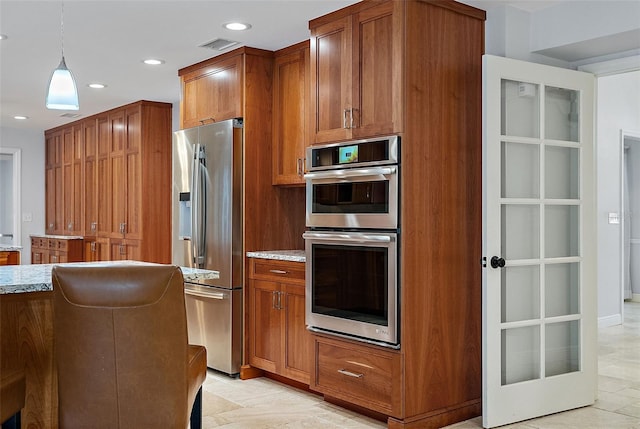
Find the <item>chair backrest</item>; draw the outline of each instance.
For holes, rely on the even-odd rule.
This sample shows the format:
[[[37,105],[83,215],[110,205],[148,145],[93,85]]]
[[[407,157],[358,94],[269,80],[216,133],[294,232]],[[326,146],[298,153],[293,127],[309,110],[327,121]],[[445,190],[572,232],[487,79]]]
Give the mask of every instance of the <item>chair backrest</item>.
[[[55,353],[58,371],[59,418],[60,428],[186,428],[189,418],[187,393],[188,345],[182,271],[178,267],[162,265],[114,265],[110,266],[54,266],[52,273],[54,292],[54,325]]]

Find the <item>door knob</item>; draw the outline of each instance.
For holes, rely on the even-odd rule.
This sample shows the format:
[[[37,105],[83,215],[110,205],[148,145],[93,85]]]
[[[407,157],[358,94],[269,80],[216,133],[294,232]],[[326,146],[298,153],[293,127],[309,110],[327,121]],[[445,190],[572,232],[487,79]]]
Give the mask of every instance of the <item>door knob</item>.
[[[497,256],[493,256],[490,261],[491,267],[494,268],[502,268],[504,267],[506,262],[505,261],[503,258]]]

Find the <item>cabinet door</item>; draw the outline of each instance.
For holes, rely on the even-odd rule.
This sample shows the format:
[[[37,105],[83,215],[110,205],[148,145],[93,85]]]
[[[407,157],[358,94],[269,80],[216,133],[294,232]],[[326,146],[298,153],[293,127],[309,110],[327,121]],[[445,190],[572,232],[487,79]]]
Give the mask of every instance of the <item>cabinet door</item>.
[[[352,133],[354,138],[360,138],[397,133],[401,131],[402,117],[402,66],[403,62],[401,31],[402,22],[398,22],[401,15],[402,2],[388,2],[365,10],[355,16],[353,31],[353,105],[351,114],[353,118]]]
[[[306,126],[308,79],[309,47],[275,58],[274,73],[273,131],[273,150],[272,154],[273,166],[273,176],[272,185],[301,185],[305,183],[303,176],[306,141],[307,135]]]
[[[46,219],[46,232],[49,234],[60,234],[63,230],[63,203],[62,162],[62,132],[57,132],[47,136],[45,141],[46,149],[46,176],[45,191]]]
[[[82,139],[84,167],[84,185],[82,189],[84,208],[84,236],[95,236],[97,233],[97,200],[98,190],[97,173],[98,169],[96,120],[92,119],[82,122]]]
[[[96,192],[96,212],[97,220],[96,235],[104,237],[108,237],[111,224],[110,216],[111,188],[110,163],[110,138],[111,130],[108,116],[102,116],[97,118],[97,164],[96,179],[97,183]]]
[[[276,372],[281,352],[281,312],[278,308],[279,293],[278,288],[278,283],[269,281],[250,279],[250,324],[249,328],[250,346],[249,363],[253,366],[272,372]]]
[[[318,27],[313,30],[311,40],[311,102],[310,123],[311,143],[317,143],[328,142],[349,139],[351,135],[350,113],[352,106],[352,17],[349,16]]]
[[[183,78],[182,128],[189,128],[213,121],[217,122],[242,116],[242,54],[186,74]]]
[[[119,111],[109,114],[110,130],[110,146],[111,150],[109,154],[110,198],[110,219],[109,236],[116,238],[123,237],[125,225],[125,188],[126,182],[125,151],[126,132],[125,131],[125,118],[124,111]]]
[[[63,130],[62,135],[62,176],[63,220],[61,228],[65,234],[82,234],[82,135],[82,127],[78,125]]]
[[[281,284],[282,302],[281,307],[284,314],[284,322],[282,332],[283,355],[282,362],[282,367],[280,371],[282,375],[306,384],[310,383],[310,374],[313,361],[312,338],[310,332],[306,329],[305,318],[305,285]]]
[[[125,222],[124,230],[125,236],[129,239],[142,239],[141,215],[142,193],[141,150],[141,112],[139,107],[126,110],[126,136],[125,163],[124,167],[126,171],[124,187],[125,203],[124,224]]]

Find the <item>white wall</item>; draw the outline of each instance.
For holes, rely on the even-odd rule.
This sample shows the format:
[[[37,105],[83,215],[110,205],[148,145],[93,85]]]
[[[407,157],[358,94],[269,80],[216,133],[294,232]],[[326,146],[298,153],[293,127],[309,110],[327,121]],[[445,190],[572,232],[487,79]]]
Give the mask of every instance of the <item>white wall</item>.
[[[620,224],[608,224],[608,213],[620,213],[622,209],[621,204],[621,149],[620,134],[621,130],[640,132],[640,71],[600,77],[597,81],[597,164],[598,178],[597,182],[598,202],[597,214],[598,244],[598,313],[602,325],[613,324],[622,313],[621,260],[622,233]]]
[[[21,242],[22,246],[21,259],[22,265],[31,263],[30,240],[29,234],[43,234],[45,222],[45,162],[44,133],[39,130],[24,130],[4,127],[0,127],[0,147],[21,149],[21,208],[19,215],[21,219],[23,214],[32,213],[32,222],[22,222],[21,229]]]

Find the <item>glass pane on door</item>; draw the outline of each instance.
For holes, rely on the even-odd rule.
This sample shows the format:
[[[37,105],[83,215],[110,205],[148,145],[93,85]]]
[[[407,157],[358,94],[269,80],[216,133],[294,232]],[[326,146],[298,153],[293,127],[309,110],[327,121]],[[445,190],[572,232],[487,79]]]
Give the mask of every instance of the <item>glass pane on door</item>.
[[[501,181],[502,189],[501,194],[503,198],[539,198],[540,194],[539,165],[539,156],[540,146],[536,144],[525,144],[503,141],[501,149],[501,166],[502,176]]]
[[[529,326],[520,328],[506,329],[502,330],[502,385],[511,384],[540,378],[540,326]]]
[[[548,146],[548,144],[545,149],[545,197],[549,199],[579,199],[579,149],[575,148]]]
[[[544,256],[547,258],[579,256],[579,233],[580,229],[579,206],[559,205],[547,205],[545,208],[545,252]]]
[[[520,82],[503,79],[501,83],[501,135],[539,138],[540,118],[539,85],[527,82]]]
[[[508,260],[517,259],[528,259],[539,258],[540,254],[540,209],[538,205],[512,205],[506,204],[502,206],[502,231],[501,235],[502,241],[502,257]]]
[[[578,314],[580,310],[579,305],[580,291],[579,287],[580,283],[580,274],[579,276],[580,263],[565,263],[561,264],[548,264],[545,268],[545,313],[547,317],[563,316],[565,315]]]
[[[546,325],[545,352],[545,375],[548,377],[580,370],[580,347],[579,343],[580,337],[580,323],[577,319],[573,321],[556,323]]]
[[[13,203],[14,199],[13,192],[13,179],[14,175],[13,168],[13,155],[4,153],[0,155],[0,195],[2,195],[2,203],[0,206],[0,244],[7,245],[12,245],[17,242],[14,240],[14,210]]]
[[[501,299],[502,323],[509,322],[532,319],[540,317],[540,269],[538,265],[534,266],[506,267],[501,272],[502,279],[501,286],[502,290]]]
[[[547,86],[545,89],[545,137],[548,139],[577,142],[579,141],[579,92],[562,88]]]

